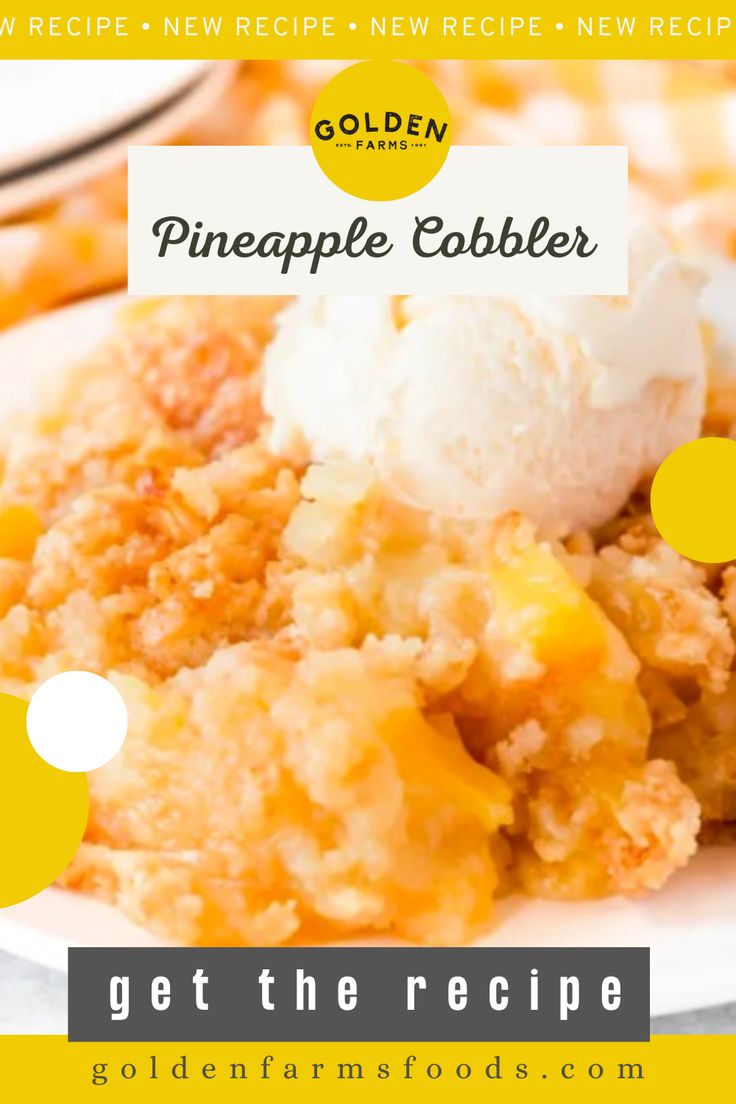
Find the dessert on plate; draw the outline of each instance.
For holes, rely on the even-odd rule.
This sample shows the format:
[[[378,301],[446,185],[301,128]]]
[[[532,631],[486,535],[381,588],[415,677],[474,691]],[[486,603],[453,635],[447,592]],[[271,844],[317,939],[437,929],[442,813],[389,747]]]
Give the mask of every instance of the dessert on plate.
[[[164,939],[200,944],[283,943],[387,932],[427,943],[461,943],[492,927],[494,900],[512,890],[565,899],[656,890],[706,842],[729,834],[736,819],[736,569],[686,561],[658,537],[648,505],[649,480],[666,453],[701,433],[736,432],[736,341],[726,273],[735,250],[732,73],[720,66],[643,62],[426,62],[449,101],[456,142],[628,143],[633,206],[644,214],[630,241],[631,294],[621,299],[340,298],[329,299],[168,299],[128,305],[105,342],[41,396],[34,415],[8,421],[0,433],[0,690],[26,697],[56,671],[81,668],[107,675],[126,698],[131,726],[123,752],[91,778],[88,836],[62,882],[111,902]],[[117,172],[0,231],[0,324],[125,283],[125,173]],[[312,99],[337,62],[247,62],[226,97],[184,139],[218,143],[304,143]],[[699,267],[720,278],[701,294]]]
[[[387,932],[428,943],[457,943],[489,929],[495,897],[514,888],[542,896],[583,897],[657,889],[694,854],[702,826],[711,833],[736,816],[732,739],[735,584],[733,570],[686,562],[657,536],[648,509],[647,480],[669,450],[736,413],[731,394],[716,388],[708,400],[697,281],[656,232],[638,225],[631,239],[631,295],[619,300],[437,298],[159,300],[128,305],[107,341],[44,395],[35,414],[10,421],[3,434],[0,502],[0,689],[26,697],[56,671],[81,667],[110,677],[126,699],[131,723],[125,747],[109,765],[90,774],[91,811],[87,835],[62,884],[101,896],[164,938],[193,943],[279,943]]]

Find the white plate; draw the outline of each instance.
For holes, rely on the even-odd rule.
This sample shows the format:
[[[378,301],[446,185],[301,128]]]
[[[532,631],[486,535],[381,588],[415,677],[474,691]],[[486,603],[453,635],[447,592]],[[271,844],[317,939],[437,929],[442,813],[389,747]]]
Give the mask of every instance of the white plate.
[[[475,945],[493,947],[534,946],[651,946],[652,992],[652,1016],[674,1013],[736,1000],[736,847],[704,848],[688,868],[674,876],[663,890],[637,899],[612,898],[594,902],[551,902],[515,897],[499,902],[496,927]],[[78,893],[52,888],[19,905],[0,910],[0,948],[58,970],[65,970],[68,946],[159,946],[162,942],[129,921],[116,910]],[[379,939],[363,941],[363,945],[382,943]]]
[[[736,1000],[736,848],[704,848],[689,867],[674,876],[663,890],[634,899],[610,899],[592,902],[545,902],[516,897],[500,903],[497,926],[479,944],[490,946],[650,946],[652,950],[652,1014],[659,1015]],[[155,945],[157,940],[122,917],[117,911],[79,894],[52,888],[23,904],[0,910],[0,947],[54,967],[64,969],[68,945]],[[84,353],[109,330],[112,317],[127,296],[113,294],[56,312],[12,329],[0,337],[0,378],[3,409],[28,408],[38,387],[72,358]]]
[[[154,108],[179,92],[202,75],[211,63],[201,60],[99,60],[25,60],[0,62],[0,102],[3,106],[3,121],[0,130],[0,173],[14,171],[37,159],[52,156],[69,147],[79,145]]]
[[[38,170],[11,179],[4,183],[0,178],[0,220],[16,217],[23,212],[57,197],[124,164],[129,145],[161,144],[177,136],[195,119],[203,115],[224,91],[236,68],[236,62],[210,63],[192,84],[161,108],[147,116],[144,122],[134,124],[123,131],[116,131],[110,140],[105,141],[103,135],[94,147],[54,159]]]

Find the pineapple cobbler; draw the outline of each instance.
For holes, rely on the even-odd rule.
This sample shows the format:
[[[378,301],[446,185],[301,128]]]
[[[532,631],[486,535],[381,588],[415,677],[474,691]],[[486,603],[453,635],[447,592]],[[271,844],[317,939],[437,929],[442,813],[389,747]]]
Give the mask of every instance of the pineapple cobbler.
[[[465,942],[492,924],[494,898],[513,889],[544,897],[577,898],[655,890],[694,855],[700,837],[722,834],[736,817],[736,678],[732,671],[736,625],[736,572],[686,561],[659,539],[648,509],[648,480],[667,452],[703,431],[727,433],[736,419],[733,386],[707,388],[695,278],[655,233],[641,226],[632,236],[629,299],[334,298],[161,300],[129,305],[107,342],[66,376],[33,414],[4,433],[0,517],[0,689],[28,698],[42,679],[77,668],[106,675],[124,695],[130,718],[128,740],[117,758],[90,776],[91,812],[85,841],[63,878],[64,884],[110,901],[163,938],[195,944],[273,944],[388,932],[428,944]]]

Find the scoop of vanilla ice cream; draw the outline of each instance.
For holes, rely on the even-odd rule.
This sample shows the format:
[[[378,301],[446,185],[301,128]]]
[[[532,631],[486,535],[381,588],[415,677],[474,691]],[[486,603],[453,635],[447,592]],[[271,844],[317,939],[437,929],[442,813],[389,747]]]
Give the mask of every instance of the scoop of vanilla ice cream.
[[[698,283],[655,231],[640,225],[630,238],[628,297],[350,297],[303,298],[286,310],[265,360],[264,404],[273,421],[270,443],[276,451],[301,459],[345,458],[372,463],[399,497],[441,514],[487,519],[513,509],[525,513],[550,535],[598,525],[617,513],[641,478],[653,472],[669,451],[698,435],[704,406],[705,371],[697,308]]]

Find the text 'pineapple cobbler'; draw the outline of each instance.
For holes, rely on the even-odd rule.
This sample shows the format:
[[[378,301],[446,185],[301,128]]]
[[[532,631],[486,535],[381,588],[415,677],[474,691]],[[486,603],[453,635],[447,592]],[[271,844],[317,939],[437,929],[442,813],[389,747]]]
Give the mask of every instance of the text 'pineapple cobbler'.
[[[585,896],[657,888],[694,853],[701,814],[710,827],[736,814],[736,766],[722,727],[736,708],[731,621],[736,611],[731,575],[685,562],[656,537],[642,492],[600,530],[543,540],[522,514],[447,516],[394,490],[371,456],[279,456],[273,449],[274,425],[261,408],[261,363],[284,303],[275,299],[162,300],[129,308],[108,343],[72,372],[34,417],[5,433],[0,498],[0,690],[28,697],[40,681],[61,670],[86,669],[109,677],[125,697],[131,723],[125,747],[111,763],[90,775],[91,811],[86,840],[64,878],[65,884],[99,895],[162,936],[189,943],[276,943],[388,930],[415,940],[453,944],[473,937],[490,919],[494,895],[516,885],[542,896]],[[698,408],[691,378],[665,375],[648,394],[665,412]],[[582,352],[562,333],[559,357],[544,362],[551,389],[557,372],[573,372]],[[645,455],[637,479],[657,457]]]

